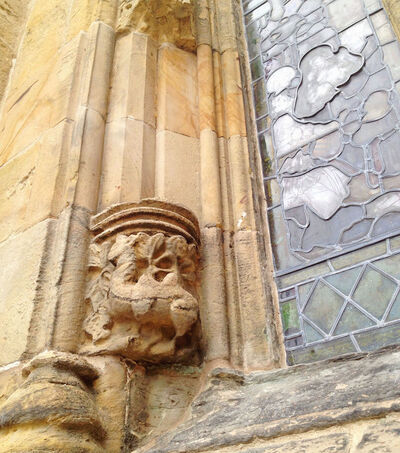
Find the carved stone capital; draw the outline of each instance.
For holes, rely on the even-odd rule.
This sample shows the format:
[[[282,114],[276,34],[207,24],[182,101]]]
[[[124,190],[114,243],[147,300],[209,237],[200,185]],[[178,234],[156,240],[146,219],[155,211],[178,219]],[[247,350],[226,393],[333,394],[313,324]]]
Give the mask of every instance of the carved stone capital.
[[[132,360],[152,362],[188,360],[197,351],[198,335],[198,307],[197,284],[199,229],[197,221],[191,212],[182,207],[154,200],[145,200],[139,203],[123,203],[112,207],[94,217],[91,228],[95,235],[90,249],[89,280],[87,293],[88,311],[84,324],[86,336],[82,352],[92,354],[117,354]]]
[[[174,44],[178,47],[193,52],[196,48],[196,42],[194,34],[193,17],[193,2],[190,0],[165,0],[161,2],[158,0],[122,0],[119,13],[117,32],[124,33],[128,31],[133,31],[150,35],[157,43],[164,43],[166,42]]]
[[[26,379],[22,386],[12,394],[0,409],[0,425],[2,440],[0,446],[0,452],[53,451],[75,451],[90,452],[102,452],[101,443],[106,434],[92,394],[91,384],[98,376],[97,371],[83,358],[74,354],[52,351],[46,351],[33,358],[22,370],[22,374]],[[20,434],[15,438],[15,431]]]

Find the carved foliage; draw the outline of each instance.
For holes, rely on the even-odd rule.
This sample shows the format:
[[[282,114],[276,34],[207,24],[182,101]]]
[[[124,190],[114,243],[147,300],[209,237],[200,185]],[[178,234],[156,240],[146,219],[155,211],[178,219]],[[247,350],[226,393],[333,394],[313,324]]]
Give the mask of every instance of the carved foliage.
[[[134,360],[158,361],[164,359],[184,358],[193,351],[193,330],[198,318],[198,303],[196,297],[197,278],[196,274],[198,257],[196,246],[188,243],[183,237],[177,235],[169,237],[160,232],[154,235],[139,233],[130,235],[118,234],[114,240],[92,245],[90,266],[91,270],[91,283],[89,287],[87,297],[90,304],[90,311],[84,323],[84,330],[91,338],[91,344],[86,346],[93,352],[118,353]]]
[[[148,34],[159,43],[169,42],[174,44],[178,47],[190,51],[195,51],[196,45],[193,29],[193,5],[191,0],[165,0],[161,2],[158,0],[122,0],[119,15],[118,26],[117,30],[122,33],[132,30],[138,32]]]

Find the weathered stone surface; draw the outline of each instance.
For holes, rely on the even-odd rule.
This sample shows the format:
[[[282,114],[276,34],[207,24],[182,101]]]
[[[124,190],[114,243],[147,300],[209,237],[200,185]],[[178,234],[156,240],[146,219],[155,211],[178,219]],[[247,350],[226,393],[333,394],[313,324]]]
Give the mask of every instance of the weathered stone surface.
[[[1,0],[0,3],[0,101],[3,96],[9,78],[9,74],[12,64],[12,59],[15,57],[20,37],[22,33],[22,27],[28,7],[29,2],[22,0]]]
[[[156,137],[154,128],[146,123],[132,118],[121,118],[107,124],[105,138],[103,160],[103,174],[100,192],[100,205],[101,209],[120,202],[137,201],[154,196],[155,149]]]
[[[10,235],[24,230],[48,217],[53,213],[53,201],[57,183],[57,178],[60,168],[61,143],[71,132],[71,128],[68,122],[64,121],[45,133],[30,147],[22,154],[0,167],[0,241],[7,239]],[[61,197],[58,201],[62,204]]]
[[[354,445],[354,452],[361,453],[397,453],[400,449],[400,420],[396,417],[387,417],[376,422],[373,422],[365,426],[360,426],[356,428],[356,433]]]
[[[156,173],[155,186],[155,196],[159,198],[182,204],[190,209],[201,219],[200,172],[200,154],[199,139],[168,131],[158,131],[156,138],[157,147],[155,173]],[[177,175],[177,168],[179,168],[179,175]]]
[[[158,51],[156,43],[147,35],[132,32],[125,35],[118,35],[116,41],[111,81],[107,121],[109,122],[128,117],[133,119],[142,121],[149,125],[155,127],[155,115],[157,58]]]
[[[346,433],[340,433],[336,434],[314,436],[316,438],[308,439],[301,439],[284,442],[274,442],[274,445],[268,446],[268,443],[263,446],[257,447],[247,447],[243,446],[239,447],[234,447],[235,452],[248,453],[282,453],[286,452],[297,453],[342,453],[349,452],[349,449],[351,441],[351,436]]]
[[[159,53],[158,76],[158,89],[157,100],[158,104],[157,121],[157,129],[160,131],[166,130],[191,137],[199,137],[197,90],[197,66],[196,57],[192,54],[173,47],[168,45],[160,47]]]
[[[190,0],[165,0],[161,2],[157,0],[122,0],[119,14],[117,30],[122,33],[132,30],[142,33],[149,34],[159,43],[168,42],[186,50],[194,51],[196,47],[196,42],[194,37],[193,16],[193,2]]]
[[[28,379],[0,406],[0,421],[1,435],[0,452],[31,451],[50,451],[54,452],[63,451],[80,451],[85,452],[104,451],[100,445],[106,434],[90,388],[93,380],[98,377],[98,372],[84,358],[70,354],[52,351],[45,351],[29,362],[23,369],[23,375]],[[45,432],[50,431],[50,439],[55,428],[57,434],[55,441],[50,442]],[[14,435],[17,431],[19,436]]]
[[[34,308],[34,301],[38,288],[42,262],[47,238],[50,226],[53,221],[47,220],[8,240],[0,245],[0,261],[1,265],[0,280],[0,323],[1,329],[0,338],[1,342],[0,355],[0,365],[10,363],[19,359],[26,349],[32,312]]]
[[[396,347],[369,354],[355,354],[339,359],[321,362],[307,366],[298,366],[283,370],[266,373],[258,372],[248,375],[230,370],[217,369],[213,371],[208,387],[198,396],[192,405],[192,413],[190,419],[175,430],[157,440],[157,446],[144,447],[139,451],[156,453],[202,451],[211,448],[216,450],[220,447],[249,442],[254,439],[271,438],[281,435],[327,427],[350,421],[377,416],[400,410],[398,381],[400,376],[400,349]]]

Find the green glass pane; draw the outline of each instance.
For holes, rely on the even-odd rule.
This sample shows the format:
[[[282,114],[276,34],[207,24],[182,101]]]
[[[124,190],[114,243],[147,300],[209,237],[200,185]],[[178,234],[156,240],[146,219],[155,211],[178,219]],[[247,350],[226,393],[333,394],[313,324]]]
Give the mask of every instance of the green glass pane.
[[[276,205],[280,203],[280,188],[278,183],[275,179],[271,179],[264,182],[264,186],[267,200],[267,205],[270,207]]]
[[[373,265],[383,271],[399,280],[400,280],[400,254],[399,254],[373,262]]]
[[[274,175],[276,173],[276,169],[275,160],[273,154],[273,146],[271,137],[269,133],[259,134],[259,140],[260,148],[262,163],[263,173],[265,177]]]
[[[254,93],[254,97],[256,116],[257,118],[266,114],[267,112],[266,90],[264,80],[262,79],[254,83],[253,87]]]
[[[309,300],[303,313],[320,328],[325,332],[329,333],[333,325],[336,320],[340,310],[345,300],[323,283],[319,282]]]
[[[258,120],[257,121],[257,130],[260,132],[265,130],[269,128],[270,126],[270,120],[268,116],[266,116]]]
[[[397,236],[397,237],[390,239],[390,244],[391,250],[399,250],[400,248],[400,236]]]
[[[388,305],[391,300],[396,287],[395,283],[378,272],[369,267],[368,266],[361,279],[353,296],[353,299],[366,310],[378,319],[381,319]]]
[[[320,340],[324,338],[322,335],[309,324],[305,321],[303,323],[303,327],[307,343],[311,343]]]
[[[339,356],[348,353],[357,352],[352,342],[349,337],[346,337],[324,343],[318,344],[301,349],[292,351],[288,351],[287,356],[288,364],[290,365],[313,362]]]
[[[251,62],[251,71],[252,79],[255,80],[259,78],[263,75],[263,67],[261,59],[261,57],[257,57],[254,61]]]
[[[300,307],[304,307],[310,292],[314,283],[315,282],[310,282],[312,283],[305,284],[298,287],[300,306]]]
[[[387,321],[393,321],[399,319],[400,319],[400,293],[399,293],[396,298],[391,309],[387,318]]]
[[[385,346],[398,343],[400,342],[400,323],[393,326],[389,326],[366,332],[355,335],[355,337],[362,351],[372,351]]]
[[[351,304],[349,303],[346,307],[338,324],[334,332],[334,335],[338,335],[352,332],[361,329],[373,326],[374,322],[366,316],[359,310]]]
[[[296,304],[296,299],[291,301],[285,302],[281,304],[281,312],[283,328],[285,336],[291,335],[300,331],[299,317]]]
[[[324,278],[327,281],[345,295],[349,295],[351,290],[353,287],[355,282],[361,271],[361,267],[356,268],[352,269]]]

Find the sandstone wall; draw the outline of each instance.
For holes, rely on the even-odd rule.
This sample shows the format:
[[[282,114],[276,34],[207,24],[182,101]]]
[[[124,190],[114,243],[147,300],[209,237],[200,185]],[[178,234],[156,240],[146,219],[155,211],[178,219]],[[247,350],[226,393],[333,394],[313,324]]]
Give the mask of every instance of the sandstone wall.
[[[272,270],[269,236],[264,217],[265,205],[246,74],[249,68],[238,2],[229,0],[71,0],[33,1],[29,4],[0,2],[0,24],[7,5],[5,36],[4,78],[0,80],[4,87],[13,54],[17,56],[4,94],[0,125],[0,452],[53,451],[233,452],[334,451],[375,451],[384,444],[388,452],[397,451],[400,371],[397,348],[377,354],[347,357],[338,367],[335,361],[274,371],[286,365]]]

